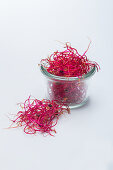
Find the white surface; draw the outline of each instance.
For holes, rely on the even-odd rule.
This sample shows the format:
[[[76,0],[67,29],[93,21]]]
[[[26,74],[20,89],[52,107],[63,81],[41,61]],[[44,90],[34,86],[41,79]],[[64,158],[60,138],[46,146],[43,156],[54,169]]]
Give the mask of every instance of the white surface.
[[[72,0],[68,1],[60,0],[21,0],[17,1],[13,0],[1,0],[0,3],[0,170],[113,170],[113,96],[113,31],[113,24],[112,20],[113,14],[113,0]],[[8,130],[4,129],[9,126],[10,123],[6,115],[12,113],[16,113],[18,109],[17,103],[25,100],[30,94],[40,99],[44,97],[43,85],[44,81],[39,69],[37,65],[40,61],[40,59],[45,57],[49,54],[57,49],[60,49],[62,45],[55,41],[56,40],[64,42],[69,41],[82,54],[87,47],[89,42],[88,37],[92,39],[92,44],[87,54],[89,58],[98,62],[101,67],[101,71],[94,76],[92,80],[92,90],[90,96],[90,103],[83,108],[72,110],[70,115],[64,115],[59,121],[56,127],[57,133],[54,137],[44,137],[40,135],[33,136],[25,135],[21,128]]]

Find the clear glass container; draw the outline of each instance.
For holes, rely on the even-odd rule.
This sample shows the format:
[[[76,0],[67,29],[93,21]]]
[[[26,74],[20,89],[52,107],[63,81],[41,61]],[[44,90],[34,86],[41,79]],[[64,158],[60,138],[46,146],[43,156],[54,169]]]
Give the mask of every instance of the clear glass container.
[[[46,94],[46,98],[50,99],[51,100],[57,100],[58,103],[62,103],[66,104],[71,108],[77,108],[83,106],[87,101],[89,97],[89,81],[92,76],[95,72],[96,71],[96,67],[92,67],[91,71],[89,72],[85,75],[79,79],[78,77],[66,77],[56,76],[47,72],[47,71],[41,64],[40,70],[41,68],[41,72],[46,76],[47,83]]]

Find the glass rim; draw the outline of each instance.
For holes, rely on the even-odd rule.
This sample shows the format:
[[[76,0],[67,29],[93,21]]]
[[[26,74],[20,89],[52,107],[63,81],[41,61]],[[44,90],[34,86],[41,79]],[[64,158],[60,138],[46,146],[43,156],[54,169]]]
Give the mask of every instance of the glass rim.
[[[41,69],[42,74],[51,79],[59,80],[72,81],[76,80],[87,79],[93,76],[96,71],[96,66],[92,67],[90,71],[86,74],[79,78],[77,77],[69,77],[57,76],[50,73],[46,70],[46,67],[45,69],[41,63],[40,67],[40,71]]]

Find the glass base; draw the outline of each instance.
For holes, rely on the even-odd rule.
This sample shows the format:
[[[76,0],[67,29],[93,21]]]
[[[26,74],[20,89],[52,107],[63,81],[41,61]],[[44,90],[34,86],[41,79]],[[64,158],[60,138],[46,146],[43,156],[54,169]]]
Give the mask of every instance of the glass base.
[[[88,96],[84,101],[79,104],[74,104],[76,105],[72,104],[74,105],[69,105],[69,108],[72,109],[78,108],[83,106],[88,102],[89,98]]]
[[[84,101],[79,104],[68,104],[69,108],[72,109],[79,108],[83,106],[89,102],[89,95],[86,99],[85,97],[85,100],[82,100]],[[51,100],[46,94],[45,98],[49,100]],[[64,108],[66,107],[64,106],[63,106]],[[59,104],[59,103],[58,102],[58,104]]]

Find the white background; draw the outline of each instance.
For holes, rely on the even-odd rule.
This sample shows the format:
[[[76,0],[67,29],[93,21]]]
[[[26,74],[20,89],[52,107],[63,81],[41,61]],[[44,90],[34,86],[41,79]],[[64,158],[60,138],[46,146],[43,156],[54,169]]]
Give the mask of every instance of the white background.
[[[6,0],[1,0],[0,3],[0,170],[113,170],[113,31],[113,0],[53,0]],[[53,137],[49,136],[45,137],[39,134],[35,136],[26,135],[21,128],[7,130],[6,128],[11,124],[7,116],[18,111],[17,103],[22,102],[30,95],[32,95],[39,99],[44,98],[44,78],[41,74],[37,65],[41,59],[46,57],[54,51],[63,47],[62,44],[58,43],[56,40],[63,42],[69,41],[73,47],[77,48],[81,55],[86,49],[89,42],[88,37],[93,41],[87,54],[90,59],[98,62],[101,67],[101,71],[95,74],[92,80],[92,90],[90,94],[90,102],[85,106],[78,109],[72,110],[70,115],[64,115],[59,121],[56,127],[57,134]]]

